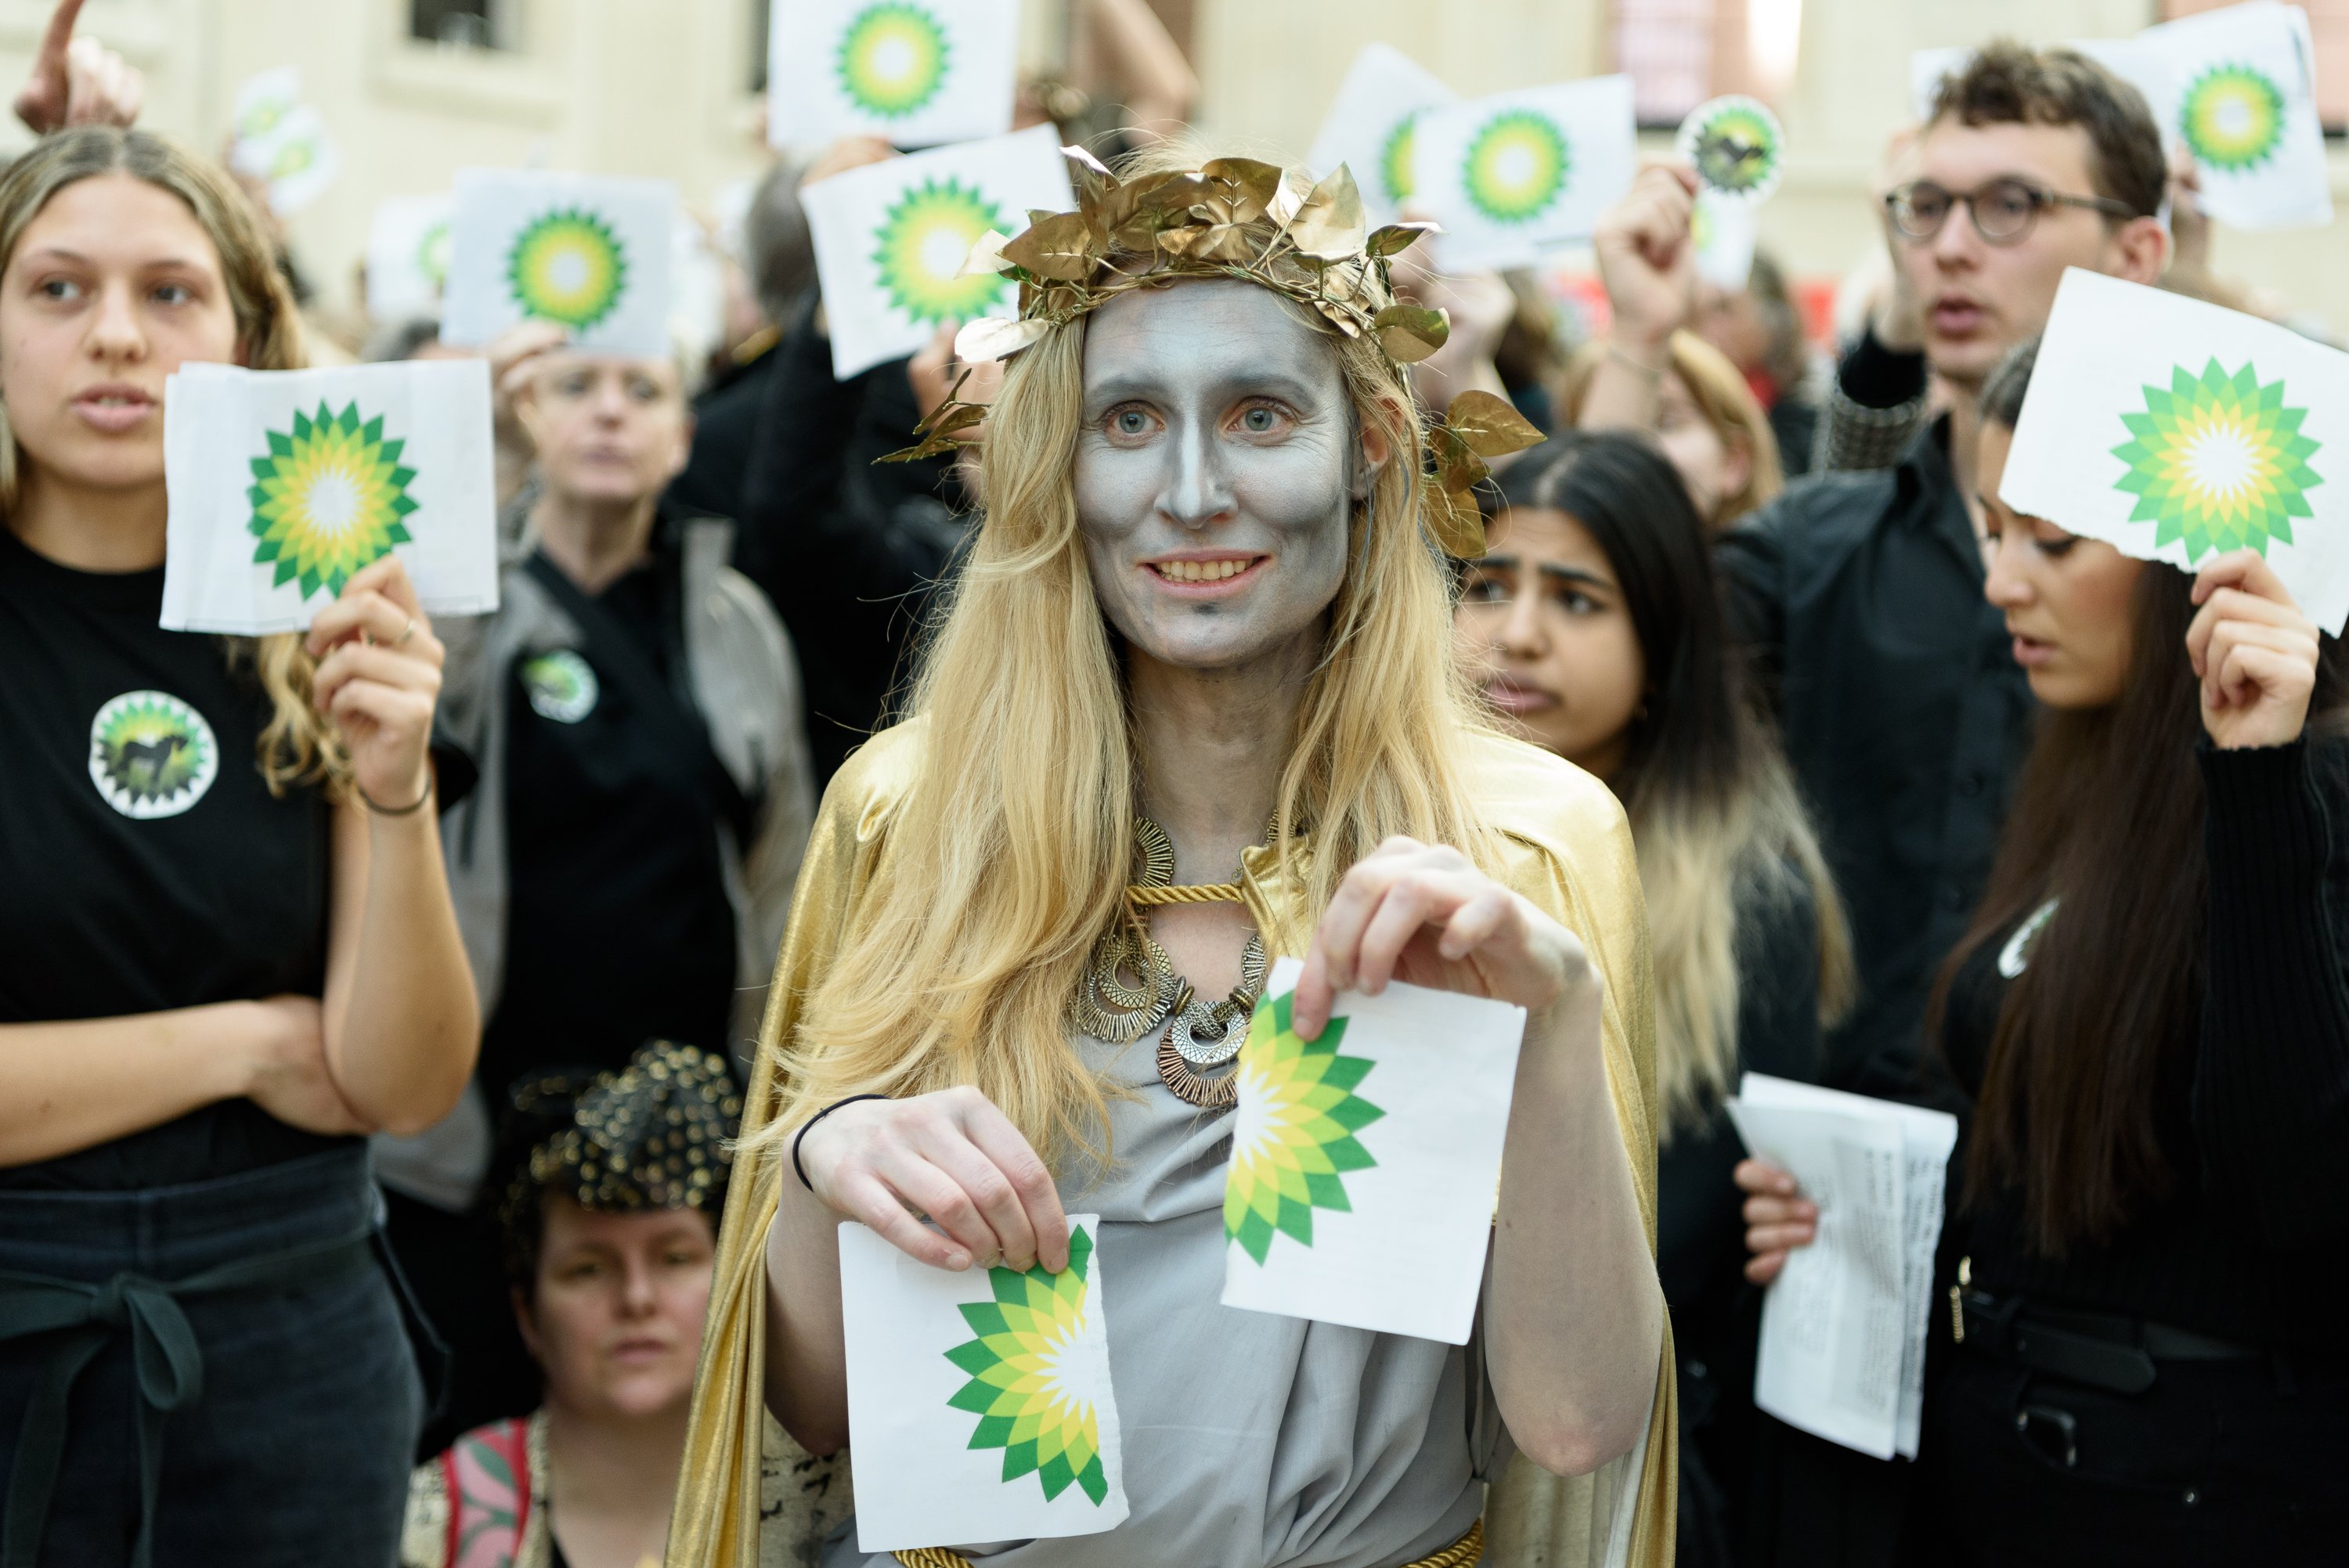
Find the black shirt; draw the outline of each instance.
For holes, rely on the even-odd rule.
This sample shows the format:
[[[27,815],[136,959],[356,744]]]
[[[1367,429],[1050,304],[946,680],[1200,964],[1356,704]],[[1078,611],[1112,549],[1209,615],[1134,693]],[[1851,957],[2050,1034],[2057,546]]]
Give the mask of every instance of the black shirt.
[[[745,842],[751,810],[712,753],[702,719],[686,694],[678,562],[673,540],[665,539],[647,565],[628,573],[591,600],[540,554],[526,566],[582,628],[583,646],[524,656],[511,674],[507,797],[510,903],[504,976],[495,1013],[485,1033],[480,1071],[493,1103],[524,1072],[555,1064],[618,1068],[647,1039],[660,1037],[725,1052],[736,973],[735,923],[718,837],[722,820]]]
[[[2237,751],[2202,750],[2209,879],[2201,1028],[2192,1052],[2168,1066],[2156,1090],[2157,1129],[2175,1181],[2168,1199],[2141,1202],[2109,1243],[2073,1246],[2060,1261],[2027,1250],[2020,1193],[2002,1193],[1962,1214],[1952,1247],[1969,1253],[1977,1287],[2058,1305],[2135,1316],[2243,1344],[2341,1357],[2341,1308],[2349,1292],[2349,746],[2334,743]],[[1953,979],[1944,1043],[1950,1066],[1969,1096],[1979,1091],[2003,990],[2004,933],[1977,948]],[[1952,1163],[1952,1215],[1957,1210],[1962,1154]],[[2129,984],[2120,974],[2083,983]]]
[[[1948,463],[1946,418],[1920,436],[1894,469],[1809,476],[1720,541],[1732,628],[1750,647],[1764,689],[1773,694],[1787,754],[1811,809],[1853,929],[1861,996],[1849,1019],[1828,1036],[1821,1082],[1876,1093],[1912,1088],[1924,1005],[1940,960],[1962,934],[1989,872],[2013,777],[2028,745],[2033,702],[1999,613],[1983,599],[1983,559]]]
[[[272,707],[250,667],[233,672],[222,639],[160,629],[163,570],[105,575],[67,569],[36,554],[0,524],[0,1024],[129,1016],[285,994],[322,995],[327,941],[330,809],[314,789],[272,797],[255,764],[255,743]],[[238,1173],[330,1148],[339,1141],[297,1130],[239,1098],[82,1151],[0,1171],[0,1186],[123,1190],[180,1183]]]

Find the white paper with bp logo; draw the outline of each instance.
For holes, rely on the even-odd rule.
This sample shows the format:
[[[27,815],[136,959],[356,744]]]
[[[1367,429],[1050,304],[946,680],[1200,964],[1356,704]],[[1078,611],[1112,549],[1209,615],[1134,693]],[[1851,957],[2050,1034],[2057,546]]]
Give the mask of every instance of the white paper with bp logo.
[[[492,612],[498,605],[491,418],[486,363],[474,360],[390,364],[319,370],[258,372],[212,364],[188,364],[165,382],[165,451],[169,517],[165,585],[160,624],[169,629],[251,635],[305,629],[352,576],[388,552],[400,556],[428,614],[464,614]]]

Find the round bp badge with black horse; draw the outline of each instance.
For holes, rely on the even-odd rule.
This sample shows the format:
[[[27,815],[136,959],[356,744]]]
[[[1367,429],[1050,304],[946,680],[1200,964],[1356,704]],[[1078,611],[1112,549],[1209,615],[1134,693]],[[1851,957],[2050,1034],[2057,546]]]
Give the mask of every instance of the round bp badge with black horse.
[[[94,785],[109,804],[124,816],[143,820],[175,816],[189,810],[208,792],[219,772],[219,747],[212,728],[202,714],[182,699],[160,690],[134,690],[119,695],[102,706],[92,721],[88,769]]]

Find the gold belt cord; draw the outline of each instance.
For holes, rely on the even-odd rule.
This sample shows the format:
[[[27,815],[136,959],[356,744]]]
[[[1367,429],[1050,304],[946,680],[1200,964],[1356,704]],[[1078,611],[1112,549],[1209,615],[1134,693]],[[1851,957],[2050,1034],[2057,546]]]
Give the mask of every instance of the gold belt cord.
[[[1407,1564],[1404,1568],[1472,1568],[1483,1559],[1484,1532],[1480,1518],[1457,1542],[1437,1553]],[[943,1547],[900,1550],[892,1554],[904,1568],[978,1568],[970,1560]]]

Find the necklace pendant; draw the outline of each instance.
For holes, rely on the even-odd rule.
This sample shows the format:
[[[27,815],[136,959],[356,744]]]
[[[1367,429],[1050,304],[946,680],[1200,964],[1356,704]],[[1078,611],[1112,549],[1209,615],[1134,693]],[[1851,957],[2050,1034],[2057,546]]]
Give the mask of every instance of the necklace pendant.
[[[1177,1013],[1166,1038],[1180,1057],[1193,1068],[1218,1067],[1235,1058],[1245,1040],[1247,1013],[1233,997],[1210,1007],[1195,997]],[[1202,1034],[1211,1037],[1202,1041]]]
[[[1236,1071],[1210,1079],[1194,1072],[1174,1047],[1172,1028],[1161,1042],[1156,1065],[1163,1083],[1182,1100],[1205,1110],[1228,1110],[1237,1104],[1237,1082]]]

